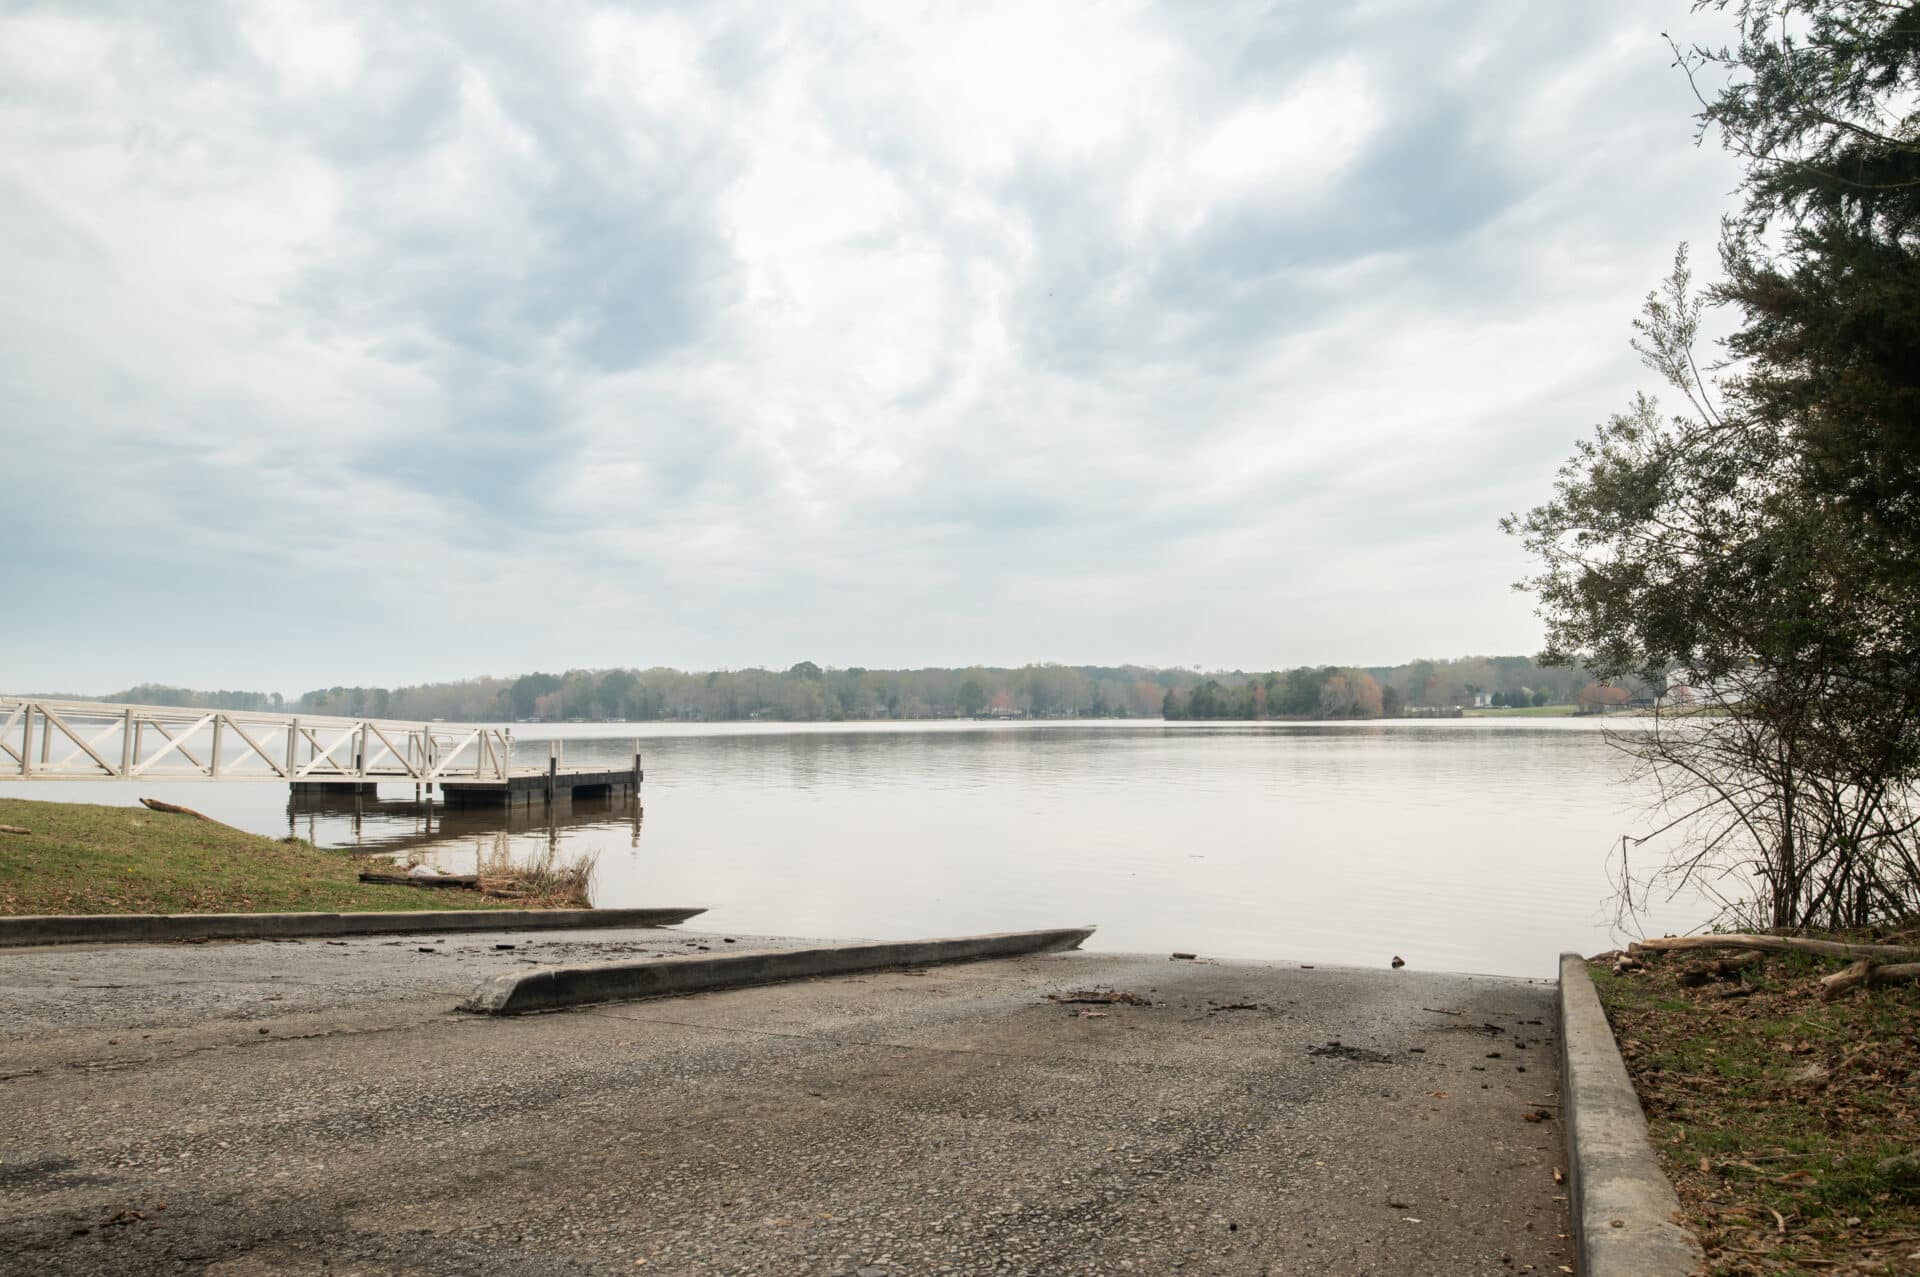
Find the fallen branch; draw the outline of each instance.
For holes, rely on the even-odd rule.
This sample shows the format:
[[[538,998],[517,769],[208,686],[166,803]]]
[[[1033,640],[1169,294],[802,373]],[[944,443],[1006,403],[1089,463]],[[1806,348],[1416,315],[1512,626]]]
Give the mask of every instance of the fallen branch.
[[[1682,987],[1695,988],[1714,980],[1738,980],[1742,972],[1762,960],[1765,955],[1751,950],[1746,950],[1722,959],[1689,965],[1680,972],[1676,978]]]
[[[183,815],[212,823],[221,823],[191,808],[155,799],[142,797],[138,801],[144,806],[151,810],[164,813]]]
[[[1920,980],[1920,963],[1892,964],[1876,964],[1872,960],[1862,958],[1840,972],[1821,978],[1821,997],[1828,1001],[1857,987],[1900,984]]]
[[[0,824],[0,833],[24,835],[28,835],[32,832],[24,827],[7,824]]]
[[[440,888],[456,887],[473,888],[478,886],[478,875],[450,875],[416,876],[405,873],[372,871],[361,871],[357,879],[364,883]]]
[[[1803,952],[1829,957],[1855,959],[1864,958],[1887,960],[1906,958],[1920,959],[1920,949],[1913,946],[1897,946],[1860,944],[1804,938],[1746,934],[1729,934],[1662,938],[1633,943],[1629,947],[1631,952],[1727,948],[1779,953]]]

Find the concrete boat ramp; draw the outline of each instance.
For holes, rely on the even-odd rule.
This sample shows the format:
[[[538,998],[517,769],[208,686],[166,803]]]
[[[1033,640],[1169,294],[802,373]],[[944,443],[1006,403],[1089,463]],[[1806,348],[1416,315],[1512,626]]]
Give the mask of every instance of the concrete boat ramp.
[[[1552,982],[1073,952],[847,975],[506,1019],[454,1011],[479,981],[544,964],[790,948],[795,940],[634,930],[9,950],[0,959],[0,1272],[11,1274],[846,1274],[1458,1274],[1569,1271]]]

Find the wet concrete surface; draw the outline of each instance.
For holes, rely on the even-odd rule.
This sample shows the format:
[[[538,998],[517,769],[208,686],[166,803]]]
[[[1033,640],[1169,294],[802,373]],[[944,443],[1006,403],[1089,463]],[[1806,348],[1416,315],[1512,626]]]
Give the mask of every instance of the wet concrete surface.
[[[831,979],[503,1020],[453,1014],[450,994],[526,955],[515,937],[468,936],[387,951],[387,938],[359,940],[361,970],[321,941],[0,954],[0,1272],[290,1274],[1079,1274],[1558,1273],[1568,1264],[1550,982],[1073,953]],[[721,949],[724,939],[672,931],[536,943],[540,961]],[[1052,1002],[1048,994],[1122,990],[1150,1004]]]

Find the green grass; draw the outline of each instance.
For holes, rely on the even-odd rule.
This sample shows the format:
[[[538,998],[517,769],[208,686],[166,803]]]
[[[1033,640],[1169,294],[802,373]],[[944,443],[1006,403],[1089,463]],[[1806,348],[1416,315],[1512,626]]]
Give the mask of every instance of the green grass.
[[[0,799],[0,824],[25,827],[29,834],[0,833],[0,915],[61,914],[272,912],[460,909],[525,906],[520,902],[491,900],[474,891],[363,884],[356,879],[362,863],[347,853],[320,850],[303,841],[279,841],[187,816],[158,813],[142,808]]]
[[[1579,706],[1572,704],[1538,706],[1471,708],[1464,711],[1465,716],[1472,717],[1570,717],[1579,713]]]
[[[1710,1272],[1823,1271],[1839,1262],[1868,1258],[1892,1261],[1887,1273],[1920,1272],[1909,1260],[1920,1225],[1920,1179],[1910,1164],[1888,1166],[1887,1159],[1913,1150],[1912,1132],[1920,1127],[1914,1088],[1920,1068],[1920,986],[1859,991],[1829,1003],[1817,996],[1817,978],[1840,964],[1802,955],[1770,957],[1743,977],[1749,997],[1722,999],[1723,985],[1683,991],[1673,978],[1686,959],[1666,954],[1643,972],[1617,977],[1603,962],[1589,965],[1649,1119],[1649,1135],[1709,1252]]]

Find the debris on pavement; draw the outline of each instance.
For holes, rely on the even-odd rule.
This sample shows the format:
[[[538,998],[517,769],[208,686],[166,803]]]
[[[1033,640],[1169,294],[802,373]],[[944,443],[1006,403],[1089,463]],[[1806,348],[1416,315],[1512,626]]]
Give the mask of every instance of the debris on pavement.
[[[1130,991],[1088,989],[1046,994],[1047,1000],[1064,1005],[1110,1005],[1119,1004],[1137,1006],[1152,1006],[1151,1000]]]

